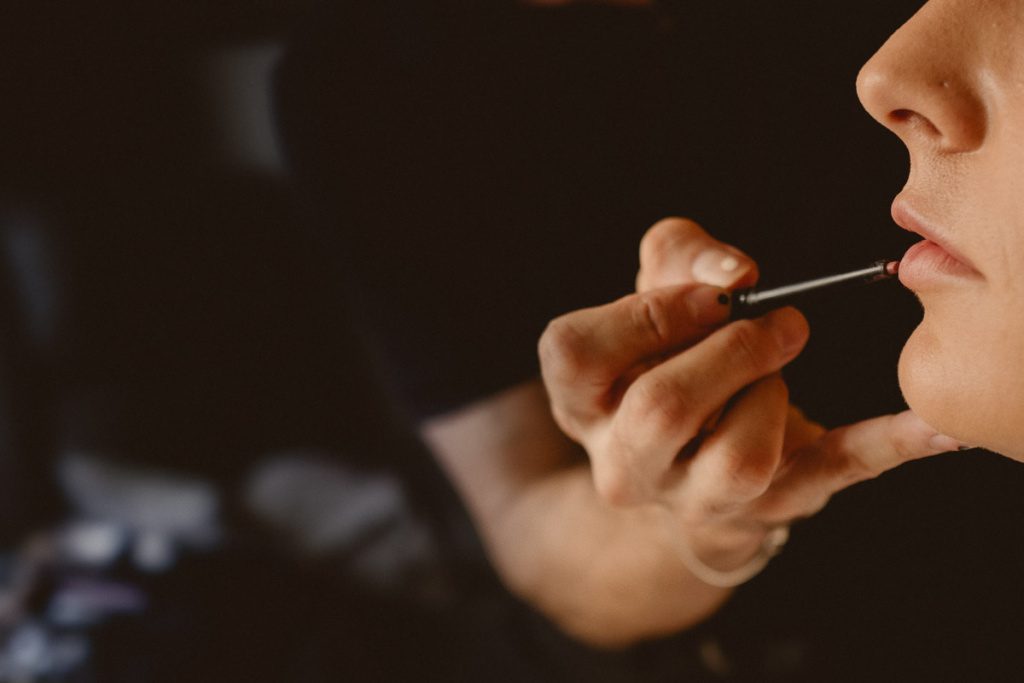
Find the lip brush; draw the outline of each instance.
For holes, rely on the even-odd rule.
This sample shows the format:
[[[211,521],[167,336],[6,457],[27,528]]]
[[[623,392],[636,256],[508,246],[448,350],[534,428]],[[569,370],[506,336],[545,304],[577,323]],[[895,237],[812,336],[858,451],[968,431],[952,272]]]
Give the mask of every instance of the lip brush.
[[[887,259],[877,261],[867,267],[848,272],[823,277],[788,285],[767,289],[751,288],[732,292],[732,319],[754,317],[772,309],[790,305],[810,294],[825,291],[832,291],[889,280],[897,276],[899,267],[898,260]]]

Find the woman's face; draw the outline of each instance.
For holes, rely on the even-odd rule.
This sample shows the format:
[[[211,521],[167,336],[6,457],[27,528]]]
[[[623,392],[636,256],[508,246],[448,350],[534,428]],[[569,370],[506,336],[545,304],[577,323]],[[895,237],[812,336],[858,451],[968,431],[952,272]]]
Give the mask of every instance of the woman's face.
[[[1024,0],[931,0],[875,54],[858,75],[858,96],[872,116],[901,137],[910,152],[911,166],[908,182],[892,206],[896,222],[926,239],[909,250],[901,265],[900,280],[920,297],[925,317],[906,344],[899,363],[900,384],[909,406],[933,427],[968,444],[982,446],[1024,461]]]

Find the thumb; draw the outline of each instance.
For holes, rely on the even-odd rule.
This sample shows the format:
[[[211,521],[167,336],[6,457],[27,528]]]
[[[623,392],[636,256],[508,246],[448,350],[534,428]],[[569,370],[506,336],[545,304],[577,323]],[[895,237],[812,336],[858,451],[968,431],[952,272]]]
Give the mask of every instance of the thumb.
[[[936,431],[908,409],[901,413],[875,418],[833,430],[825,435],[821,447],[832,457],[844,463],[851,472],[861,472],[868,478],[876,476],[905,462],[945,452],[961,449],[964,445],[952,438]]]
[[[960,442],[936,431],[909,410],[901,413],[874,418],[830,431],[811,444],[787,454],[768,492],[759,505],[766,516],[781,522],[819,510],[833,494],[856,483],[872,478],[909,461],[961,448]]]

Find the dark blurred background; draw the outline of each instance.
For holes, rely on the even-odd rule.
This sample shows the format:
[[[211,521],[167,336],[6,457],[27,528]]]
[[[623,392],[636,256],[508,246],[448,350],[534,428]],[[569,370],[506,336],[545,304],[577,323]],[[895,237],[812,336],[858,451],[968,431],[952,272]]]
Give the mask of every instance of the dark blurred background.
[[[7,2],[0,12],[0,530],[0,681],[679,680],[670,640],[625,653],[595,653],[568,641],[502,589],[487,567],[461,506],[414,433],[426,388],[449,380],[432,407],[447,407],[515,380],[538,332],[538,310],[514,309],[519,290],[552,291],[551,316],[629,290],[639,235],[664,214],[688,215],[760,260],[765,284],[797,280],[900,254],[909,242],[887,215],[907,171],[903,147],[860,110],[852,85],[859,67],[920,2],[664,2],[655,23],[607,8],[569,7],[525,15],[480,13],[486,3],[257,1],[240,3]],[[920,462],[838,496],[822,515],[797,526],[787,551],[712,624],[747,670],[718,669],[712,680],[1005,680],[1023,605],[1013,582],[1024,567],[1019,534],[1024,469],[989,454],[968,452]],[[881,285],[810,314],[813,342],[787,374],[795,401],[825,424],[839,424],[903,407],[894,375],[899,348],[920,315],[911,295]],[[467,388],[465,371],[432,362],[441,346],[492,343],[446,337],[431,326],[458,318],[460,310],[430,307],[457,287],[508,310],[510,368]],[[534,237],[476,224],[416,232],[417,212],[436,198],[440,206],[497,200],[505,214],[545,224]],[[453,154],[465,176],[443,185],[444,164],[404,169],[424,176],[385,190],[373,175],[422,137],[451,127],[470,132],[467,149],[423,147],[423,160]],[[461,100],[461,87],[483,82],[518,103],[503,111]],[[491,250],[482,269],[515,276],[503,290],[483,272],[449,284],[451,265],[481,260],[479,249]],[[376,85],[424,59],[432,77],[400,92]],[[526,147],[497,142],[510,130],[502,116],[531,123]],[[337,132],[348,126],[386,144],[359,146]],[[348,215],[324,207],[323,197],[343,196]],[[409,234],[373,231],[381,216]],[[436,47],[439,20],[453,42]]]

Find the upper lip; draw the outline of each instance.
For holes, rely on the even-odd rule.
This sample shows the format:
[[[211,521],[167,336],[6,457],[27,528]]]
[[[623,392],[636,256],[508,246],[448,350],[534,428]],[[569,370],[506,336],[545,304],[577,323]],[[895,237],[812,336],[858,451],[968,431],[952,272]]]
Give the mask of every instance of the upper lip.
[[[910,201],[901,194],[894,201],[891,208],[891,215],[895,222],[904,229],[918,234],[927,240],[936,244],[957,260],[976,271],[977,269],[970,260],[966,257],[955,247],[948,242],[945,236],[946,230],[929,221],[926,217],[919,213]]]

